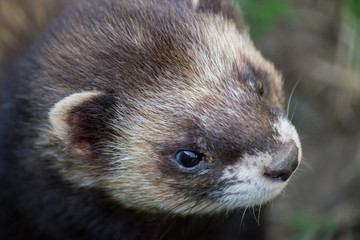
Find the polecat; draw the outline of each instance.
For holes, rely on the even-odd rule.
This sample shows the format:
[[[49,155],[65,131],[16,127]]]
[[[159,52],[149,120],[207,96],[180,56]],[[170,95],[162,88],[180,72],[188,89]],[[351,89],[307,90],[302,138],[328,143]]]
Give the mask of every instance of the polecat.
[[[189,239],[194,238],[215,239],[224,238],[237,239],[241,232],[232,230],[226,216],[241,209],[266,203],[282,191],[301,160],[301,145],[296,130],[286,117],[283,110],[282,78],[271,63],[265,60],[255,48],[235,8],[221,0],[80,0],[69,5],[32,43],[18,64],[12,64],[7,73],[6,81],[12,80],[15,88],[12,111],[8,111],[7,131],[3,133],[1,175],[3,197],[1,202],[7,214],[2,221],[13,226],[2,230],[7,239],[132,239]],[[222,219],[219,223],[212,219]]]

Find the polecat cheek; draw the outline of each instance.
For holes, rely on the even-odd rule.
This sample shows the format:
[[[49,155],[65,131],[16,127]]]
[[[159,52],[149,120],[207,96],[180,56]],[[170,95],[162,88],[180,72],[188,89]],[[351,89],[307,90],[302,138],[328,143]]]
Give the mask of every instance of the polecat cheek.
[[[266,181],[263,176],[263,170],[265,165],[271,162],[272,157],[270,153],[260,153],[260,152],[254,155],[250,155],[246,154],[233,165],[225,167],[221,179],[221,181],[225,182],[222,192],[222,196],[219,200],[225,203],[224,205],[228,208],[245,207],[261,204],[268,201],[277,195],[279,191],[279,184],[272,184]]]

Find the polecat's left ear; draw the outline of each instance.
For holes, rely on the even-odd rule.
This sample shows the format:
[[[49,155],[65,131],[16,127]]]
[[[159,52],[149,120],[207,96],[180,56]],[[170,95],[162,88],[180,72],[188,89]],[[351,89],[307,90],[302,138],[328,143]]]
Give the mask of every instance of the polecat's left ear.
[[[190,0],[191,4],[196,11],[199,12],[210,12],[214,14],[218,14],[223,16],[228,19],[232,20],[235,24],[239,31],[241,31],[245,30],[245,25],[242,18],[241,17],[240,10],[235,4],[231,4],[230,1],[226,0]]]
[[[62,141],[68,152],[79,157],[90,157],[97,153],[102,144],[104,139],[108,134],[109,126],[108,122],[109,118],[112,113],[111,109],[115,101],[115,99],[113,95],[97,91],[88,91],[72,94],[62,99],[53,106],[49,113],[49,119],[53,134]]]

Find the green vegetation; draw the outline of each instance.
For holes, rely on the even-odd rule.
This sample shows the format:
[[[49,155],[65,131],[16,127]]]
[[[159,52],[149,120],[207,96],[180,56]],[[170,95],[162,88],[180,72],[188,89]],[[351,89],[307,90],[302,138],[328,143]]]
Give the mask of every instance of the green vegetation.
[[[291,239],[296,240],[320,240],[333,239],[338,231],[341,225],[339,221],[333,218],[328,218],[324,217],[319,214],[312,212],[296,212],[291,214],[288,221],[287,220],[288,228],[294,233]]]
[[[341,15],[342,19],[342,22],[351,29],[353,30],[353,36],[354,46],[360,46],[360,0],[344,0],[343,3],[342,8],[343,10]],[[354,50],[353,65],[354,68],[358,70],[359,73],[360,71],[360,49],[358,48]],[[358,82],[360,85],[360,80]]]
[[[349,7],[354,14],[359,21],[360,19],[360,0],[345,0],[344,3],[345,5]]]
[[[286,18],[290,18],[294,15],[292,14],[293,9],[288,0],[232,0],[239,5],[246,20],[250,27],[250,33],[254,39],[259,36],[265,32],[271,25],[282,19]]]

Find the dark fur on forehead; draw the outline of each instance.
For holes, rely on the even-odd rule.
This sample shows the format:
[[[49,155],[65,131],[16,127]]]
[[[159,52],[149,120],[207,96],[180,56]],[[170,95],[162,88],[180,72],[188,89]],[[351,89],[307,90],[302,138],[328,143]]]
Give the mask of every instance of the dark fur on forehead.
[[[189,71],[189,66],[196,64],[187,51],[193,45],[202,40],[197,34],[197,24],[199,20],[199,14],[210,12],[222,15],[235,23],[241,23],[235,16],[239,16],[234,8],[230,8],[226,1],[199,1],[198,10],[190,8],[187,1],[166,0],[160,4],[155,0],[116,1],[110,0],[99,1],[91,0],[81,0],[76,8],[64,12],[61,21],[55,22],[51,32],[44,36],[37,46],[33,48],[25,67],[24,80],[30,77],[45,87],[38,90],[40,95],[58,94],[60,98],[65,97],[66,92],[59,91],[52,93],[42,90],[49,89],[65,88],[74,91],[80,88],[84,90],[102,90],[115,89],[124,98],[128,96],[132,98],[149,90],[153,91],[157,88],[163,89],[177,85],[178,89],[185,85],[191,85],[194,72]],[[50,77],[57,80],[50,82],[46,80]],[[33,72],[34,76],[29,75],[28,67]],[[77,86],[70,84],[76,78]],[[201,42],[205,47],[209,47],[206,42]],[[55,103],[49,100],[49,106]],[[167,84],[163,81],[172,81]],[[181,82],[175,80],[181,78]],[[138,84],[139,79],[143,82]]]
[[[268,76],[268,73],[264,70],[259,67],[260,66],[255,66],[251,63],[248,60],[245,65],[241,70],[235,65],[234,67],[241,77],[242,80],[250,80],[258,78],[261,79],[267,80]]]
[[[36,70],[34,78],[43,83],[46,78],[50,77],[57,80],[48,88],[52,89],[54,85],[72,87],[70,83],[76,78],[77,84],[76,89],[91,90],[95,88],[104,90],[115,89],[121,93],[125,91],[127,95],[138,90],[142,92],[148,86],[153,89],[158,83],[159,76],[167,74],[177,76],[185,71],[181,68],[188,68],[190,60],[187,51],[187,45],[197,41],[197,37],[193,36],[192,22],[196,23],[194,11],[186,7],[183,1],[177,1],[173,2],[165,1],[160,5],[153,0],[141,1],[98,1],[90,0],[81,2],[78,9],[67,11],[63,14],[62,20],[54,24],[53,31],[43,37],[43,41],[38,44],[42,57],[38,58],[39,49],[35,47],[29,56],[28,67]],[[160,83],[163,89],[167,84]],[[141,78],[142,84],[136,84]],[[27,72],[24,78],[29,77]],[[47,48],[41,47],[48,44]],[[177,84],[174,80],[171,84]]]

